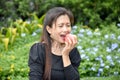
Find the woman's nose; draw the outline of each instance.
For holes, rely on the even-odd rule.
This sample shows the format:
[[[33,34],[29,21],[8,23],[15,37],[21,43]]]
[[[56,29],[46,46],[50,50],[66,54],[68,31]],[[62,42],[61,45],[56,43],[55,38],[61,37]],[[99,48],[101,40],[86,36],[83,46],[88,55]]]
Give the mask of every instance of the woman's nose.
[[[64,26],[63,29],[63,31],[68,31],[68,30],[67,26]]]

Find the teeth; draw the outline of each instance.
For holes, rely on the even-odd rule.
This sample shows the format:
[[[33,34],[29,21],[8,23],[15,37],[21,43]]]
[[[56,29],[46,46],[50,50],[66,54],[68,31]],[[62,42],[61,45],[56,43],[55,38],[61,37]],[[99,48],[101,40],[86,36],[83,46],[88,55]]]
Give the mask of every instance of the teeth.
[[[65,35],[61,35],[62,38],[64,39],[66,36]]]
[[[63,37],[65,37],[65,35],[60,35]]]

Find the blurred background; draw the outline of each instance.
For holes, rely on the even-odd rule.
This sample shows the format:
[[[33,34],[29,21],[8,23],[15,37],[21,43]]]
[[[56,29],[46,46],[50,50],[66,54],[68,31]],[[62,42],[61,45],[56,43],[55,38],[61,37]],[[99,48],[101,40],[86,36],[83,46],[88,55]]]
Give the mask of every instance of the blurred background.
[[[43,21],[45,15],[48,9],[58,6],[64,7],[71,10],[74,15],[75,19],[75,24],[74,22],[72,33],[78,36],[78,44],[77,46],[82,58],[81,65],[79,66],[79,70],[81,78],[81,80],[119,80],[120,78],[120,0],[0,0],[0,80],[28,80],[28,74],[29,70],[28,65],[28,60],[29,50],[32,44],[39,41],[41,36]]]

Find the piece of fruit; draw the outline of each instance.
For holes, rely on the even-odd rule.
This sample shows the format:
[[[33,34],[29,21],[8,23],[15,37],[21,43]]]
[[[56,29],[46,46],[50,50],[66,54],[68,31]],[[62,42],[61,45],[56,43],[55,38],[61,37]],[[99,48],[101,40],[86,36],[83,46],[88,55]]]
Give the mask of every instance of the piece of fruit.
[[[72,40],[74,39],[74,35],[70,34],[67,34],[65,38],[65,41],[68,41],[68,37],[71,41]]]

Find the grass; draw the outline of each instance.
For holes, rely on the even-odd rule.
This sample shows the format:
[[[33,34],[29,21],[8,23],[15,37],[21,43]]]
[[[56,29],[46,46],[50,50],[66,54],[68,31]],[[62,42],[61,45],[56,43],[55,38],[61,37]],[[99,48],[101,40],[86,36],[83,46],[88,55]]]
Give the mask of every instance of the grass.
[[[120,76],[112,76],[108,77],[86,77],[79,79],[82,80],[120,80]],[[27,77],[15,76],[17,77],[12,77],[11,80],[29,80],[28,77]]]
[[[86,77],[80,79],[82,80],[120,80],[120,76],[111,76],[107,77]]]

